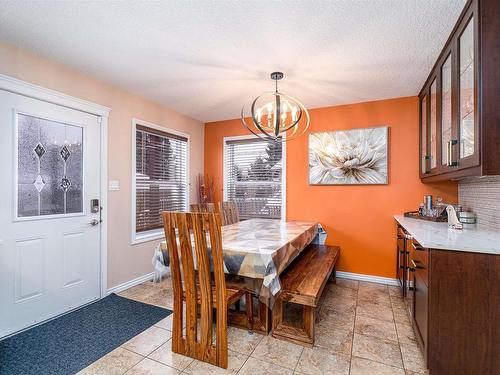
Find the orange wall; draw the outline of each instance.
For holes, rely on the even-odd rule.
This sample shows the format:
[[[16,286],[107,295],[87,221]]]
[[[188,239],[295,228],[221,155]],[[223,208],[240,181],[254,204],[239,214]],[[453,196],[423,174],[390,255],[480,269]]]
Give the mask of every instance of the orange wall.
[[[328,232],[327,244],[341,245],[341,256],[338,270],[356,273],[394,278],[396,257],[395,227],[392,215],[416,209],[425,193],[443,197],[445,201],[457,202],[457,184],[452,182],[436,184],[422,184],[419,179],[419,166],[418,101],[417,97],[401,98],[310,110],[311,122],[309,132],[352,129],[385,125],[389,125],[389,184],[374,186],[361,185],[357,186],[312,186],[308,184],[308,136],[304,135],[286,144],[286,175],[287,179],[286,194],[287,205],[286,210],[287,220],[318,220]],[[213,175],[216,183],[216,199],[220,200],[222,196],[223,137],[248,134],[241,124],[240,120],[229,120],[205,124],[205,173]]]

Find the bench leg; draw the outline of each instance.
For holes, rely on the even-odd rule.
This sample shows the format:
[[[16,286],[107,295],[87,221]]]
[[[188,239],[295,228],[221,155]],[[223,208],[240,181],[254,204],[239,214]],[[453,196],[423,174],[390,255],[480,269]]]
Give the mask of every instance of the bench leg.
[[[334,267],[331,274],[330,279],[335,285],[336,282],[336,267]]]
[[[253,297],[251,293],[250,292],[246,292],[245,297],[246,312],[247,318],[247,328],[250,333],[253,333]]]
[[[314,333],[315,317],[315,307],[309,306],[304,306],[303,309],[303,315],[304,331],[305,335],[309,338],[311,346],[312,345],[314,345],[314,337],[315,331]]]
[[[302,328],[285,324],[284,314],[286,313],[284,306],[284,302],[279,298],[275,303],[272,310],[272,336],[276,338],[292,342],[303,346],[312,347],[314,344],[315,307],[309,306],[302,306]]]

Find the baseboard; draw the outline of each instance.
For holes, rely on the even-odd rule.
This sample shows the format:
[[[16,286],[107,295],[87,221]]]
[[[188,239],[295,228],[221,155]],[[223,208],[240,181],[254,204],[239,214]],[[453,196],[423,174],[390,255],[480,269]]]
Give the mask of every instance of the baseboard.
[[[397,279],[390,278],[370,275],[353,273],[340,271],[336,271],[336,277],[346,279],[350,279],[354,280],[371,282],[376,283],[395,286],[398,286],[398,282]]]
[[[126,282],[113,287],[108,289],[107,291],[107,295],[111,294],[112,293],[119,293],[123,291],[132,287],[153,279],[154,275],[154,272],[150,272],[152,273],[147,274]]]

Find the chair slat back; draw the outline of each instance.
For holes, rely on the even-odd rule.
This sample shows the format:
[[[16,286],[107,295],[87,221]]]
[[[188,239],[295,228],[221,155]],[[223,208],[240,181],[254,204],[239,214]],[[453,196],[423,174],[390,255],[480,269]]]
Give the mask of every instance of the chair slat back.
[[[217,212],[217,208],[215,204],[213,203],[201,203],[197,204],[191,204],[190,207],[191,212],[202,213],[202,212],[211,213],[215,213]]]
[[[221,214],[222,218],[222,225],[228,225],[236,223],[240,221],[239,216],[239,211],[235,201],[227,201],[225,202],[220,202],[219,205],[219,210]]]
[[[227,368],[227,313],[226,290],[223,261],[221,227],[221,220],[219,214],[213,213],[196,213],[162,212],[164,227],[170,261],[174,296],[173,319],[172,352],[181,354],[222,367]],[[216,335],[214,344],[213,337],[213,308],[220,312],[216,314]],[[183,321],[183,296],[186,304],[185,313],[186,329],[185,337],[182,333]],[[211,276],[212,271],[214,276],[215,298],[213,298]],[[197,317],[199,313],[200,318],[198,323]]]

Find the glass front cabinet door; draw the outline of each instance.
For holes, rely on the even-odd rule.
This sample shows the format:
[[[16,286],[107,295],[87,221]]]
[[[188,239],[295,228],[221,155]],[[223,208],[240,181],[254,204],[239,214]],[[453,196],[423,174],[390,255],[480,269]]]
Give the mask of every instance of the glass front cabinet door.
[[[478,41],[476,11],[476,3],[472,3],[458,24],[448,44],[444,48],[419,96],[420,130],[420,176],[424,179],[439,175],[453,177],[461,170],[480,165],[480,150],[478,104],[477,100],[478,94]]]

